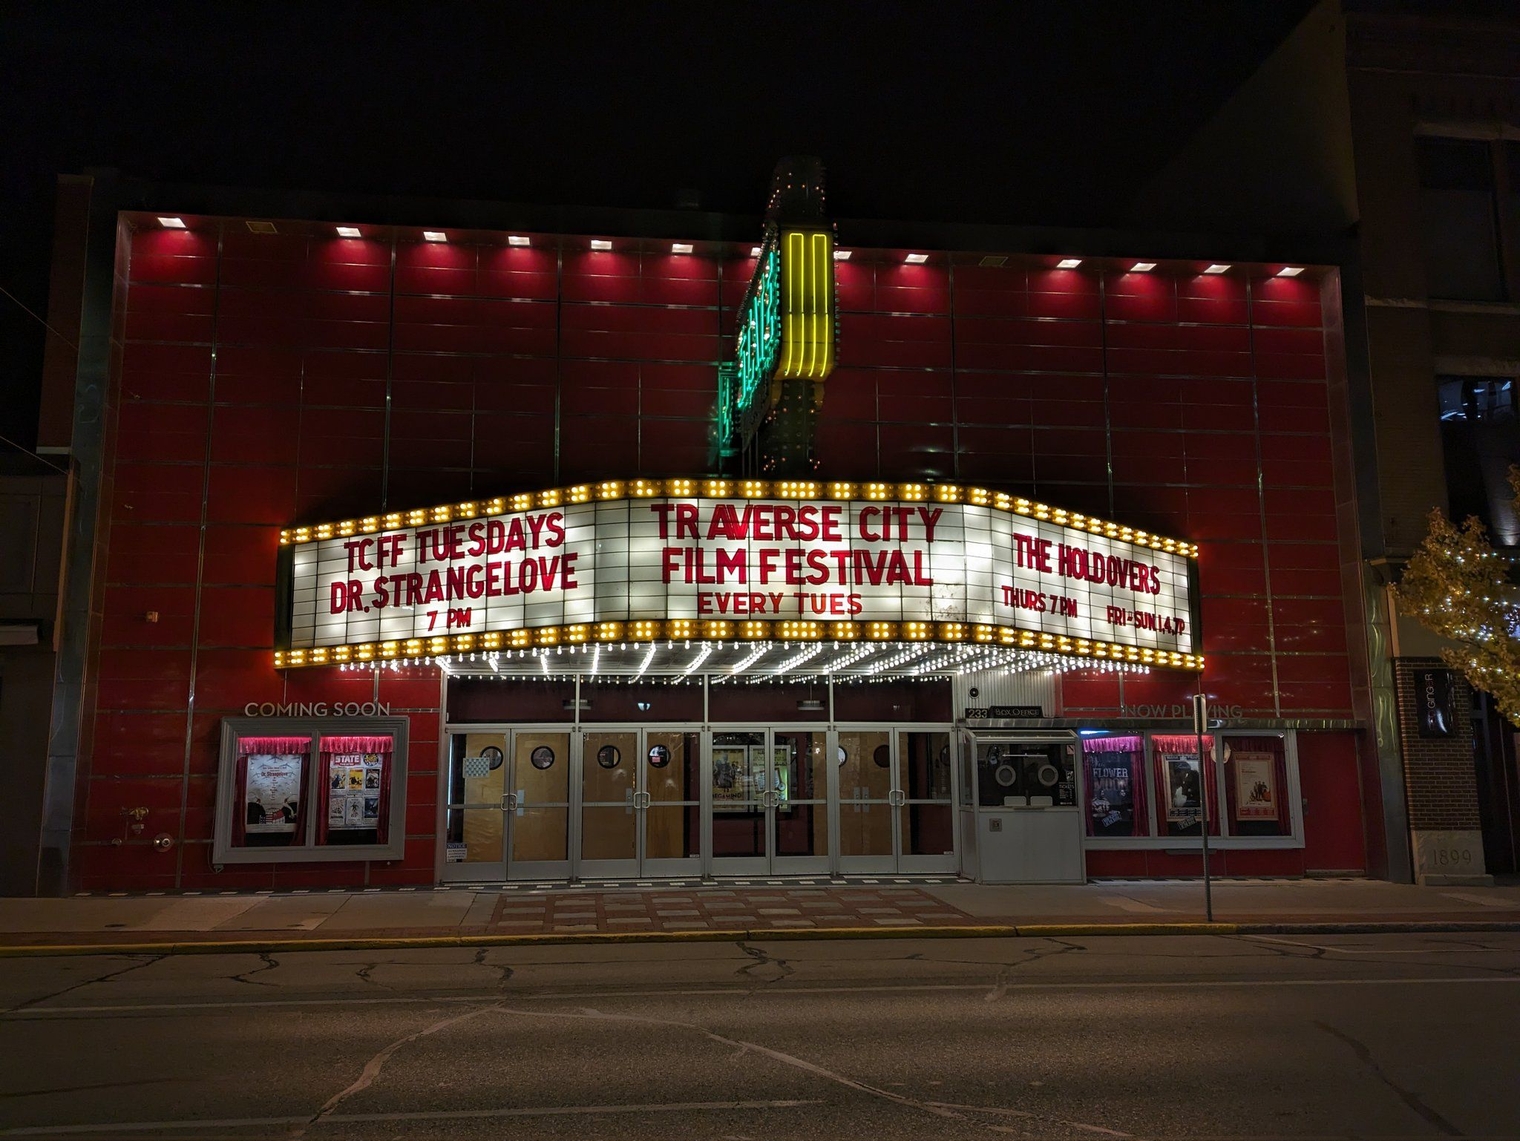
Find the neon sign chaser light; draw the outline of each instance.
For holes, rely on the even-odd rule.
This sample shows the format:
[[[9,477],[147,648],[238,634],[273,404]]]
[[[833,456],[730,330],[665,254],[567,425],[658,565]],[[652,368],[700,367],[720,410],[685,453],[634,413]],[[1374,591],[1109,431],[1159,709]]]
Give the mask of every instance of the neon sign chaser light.
[[[282,579],[288,589],[275,665],[285,667],[432,657],[481,651],[665,640],[963,642],[1050,652],[1087,660],[1202,669],[1197,647],[1195,545],[994,491],[948,484],[829,482],[706,478],[612,481],[281,531]]]

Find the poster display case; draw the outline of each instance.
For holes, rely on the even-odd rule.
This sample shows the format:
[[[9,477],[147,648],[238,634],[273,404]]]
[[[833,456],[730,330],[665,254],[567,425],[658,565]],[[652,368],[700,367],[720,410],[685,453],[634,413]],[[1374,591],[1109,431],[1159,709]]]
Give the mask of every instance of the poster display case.
[[[1203,756],[1199,756],[1198,739],[1194,734],[1156,731],[1085,729],[1081,745],[1086,845],[1106,848],[1149,847],[1176,849],[1197,845],[1202,831],[1202,796],[1207,795],[1210,846],[1257,848],[1303,847],[1304,841],[1296,737],[1294,731],[1217,731],[1203,737]]]
[[[212,859],[215,865],[280,862],[311,862],[400,859],[403,851],[403,828],[392,823],[404,820],[408,720],[400,717],[340,718],[244,718],[223,719]]]

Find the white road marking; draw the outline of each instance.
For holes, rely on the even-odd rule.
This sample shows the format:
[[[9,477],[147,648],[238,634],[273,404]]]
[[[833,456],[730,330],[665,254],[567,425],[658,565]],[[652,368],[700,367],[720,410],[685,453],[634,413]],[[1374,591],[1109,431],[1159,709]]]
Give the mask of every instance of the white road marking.
[[[345,1007],[488,1002],[501,999],[501,992],[486,994],[378,997],[361,999],[306,999],[127,1004],[86,1006],[35,1006],[0,1014],[0,1021],[22,1021],[36,1018],[188,1011],[304,1007]],[[1090,981],[1008,984],[1004,993],[1038,991],[1186,990],[1356,986],[1428,986],[1469,984],[1520,985],[1520,976],[1459,977],[1439,978],[1221,980]],[[543,992],[522,991],[512,997],[520,1001],[571,1001],[637,999],[660,997],[753,997],[752,986],[654,990]],[[925,992],[967,992],[987,995],[988,984],[921,984],[812,987],[771,985],[765,992],[767,999],[821,995]]]
[[[665,1103],[591,1106],[546,1107],[421,1111],[387,1113],[333,1114],[323,1120],[332,1123],[362,1123],[560,1116],[786,1109],[821,1104],[819,1100],[794,1100]],[[0,1129],[0,1137],[105,1134],[120,1132],[221,1129],[300,1124],[309,1119],[296,1116],[277,1117],[85,1124]]]
[[[1515,954],[1514,948],[1475,947],[1470,946],[1454,947],[1433,947],[1421,949],[1384,949],[1362,946],[1345,946],[1323,945],[1268,936],[1246,935],[1241,937],[1251,941],[1303,948],[1338,954],[1375,955],[1408,955],[1492,953]]]

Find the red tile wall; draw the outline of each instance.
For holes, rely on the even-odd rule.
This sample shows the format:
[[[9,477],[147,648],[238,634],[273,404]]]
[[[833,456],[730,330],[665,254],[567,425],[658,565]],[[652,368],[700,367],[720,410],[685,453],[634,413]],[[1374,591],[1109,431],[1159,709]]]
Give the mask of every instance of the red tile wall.
[[[412,716],[407,855],[397,864],[211,871],[209,849],[219,720],[251,701],[374,699],[371,681],[321,671],[278,675],[270,667],[278,527],[611,476],[694,474],[711,470],[715,365],[732,351],[736,313],[753,266],[751,258],[584,251],[583,243],[421,243],[253,234],[232,220],[208,229],[138,231],[131,239],[98,673],[78,878],[81,889],[427,882],[433,878],[438,706],[436,674],[381,681],[379,699]],[[1208,689],[1247,717],[1351,717],[1351,677],[1341,595],[1321,307],[1315,282],[1245,273],[1214,276],[874,262],[837,262],[841,347],[819,419],[820,475],[826,478],[943,478],[986,483],[1200,543]],[[1069,713],[1114,716],[1125,706],[1186,701],[1193,679],[1169,674],[1137,678],[1068,675],[1063,686]],[[109,844],[133,804],[150,808],[146,837],[166,830],[179,841],[169,856]]]

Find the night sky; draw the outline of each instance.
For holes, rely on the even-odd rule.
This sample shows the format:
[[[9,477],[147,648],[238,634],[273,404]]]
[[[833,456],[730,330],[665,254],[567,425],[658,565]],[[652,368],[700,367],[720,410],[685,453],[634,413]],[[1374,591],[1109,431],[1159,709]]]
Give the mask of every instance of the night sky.
[[[684,190],[696,190],[702,209],[759,215],[776,158],[798,152],[824,158],[833,216],[1098,226],[1118,219],[1133,191],[1174,152],[1310,9],[1308,1],[1102,3],[1069,0],[987,3],[511,4],[489,17],[463,5],[313,3],[6,3],[0,10],[5,142],[0,170],[0,286],[44,316],[55,175],[101,166],[160,181],[631,207],[673,207]],[[9,298],[0,296],[0,434],[32,445],[44,330]]]

